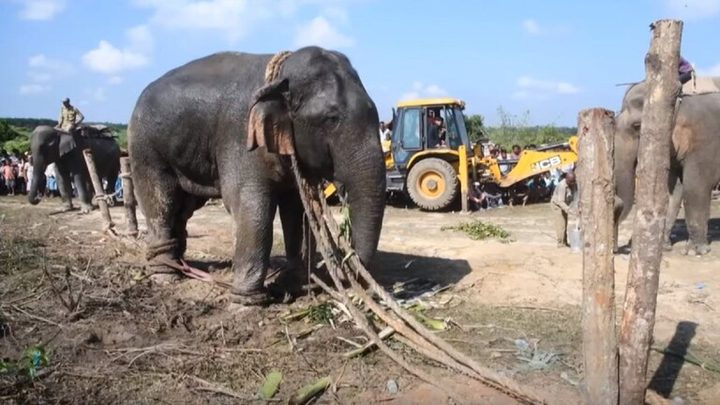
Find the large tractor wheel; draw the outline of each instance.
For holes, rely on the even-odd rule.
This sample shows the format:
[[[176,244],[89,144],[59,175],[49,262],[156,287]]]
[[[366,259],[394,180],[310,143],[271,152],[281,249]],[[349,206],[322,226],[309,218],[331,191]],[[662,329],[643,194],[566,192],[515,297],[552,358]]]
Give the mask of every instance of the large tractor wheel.
[[[457,196],[459,187],[456,173],[452,165],[444,160],[436,158],[427,158],[419,162],[412,167],[407,178],[407,189],[411,198],[420,208],[431,211],[441,210],[451,205]]]

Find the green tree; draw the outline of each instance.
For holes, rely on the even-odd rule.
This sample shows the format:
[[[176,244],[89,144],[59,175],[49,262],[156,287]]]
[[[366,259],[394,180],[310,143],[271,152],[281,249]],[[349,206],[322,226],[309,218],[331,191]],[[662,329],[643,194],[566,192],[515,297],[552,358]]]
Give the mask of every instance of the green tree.
[[[496,127],[491,127],[487,129],[489,139],[494,143],[507,149],[516,144],[524,147],[531,144],[538,145],[536,146],[566,142],[568,138],[576,133],[576,128],[558,127],[552,124],[541,126],[529,126],[530,112],[526,111],[522,114],[518,116],[507,112],[501,105],[498,109],[498,117],[500,121],[500,125]]]
[[[479,114],[475,114],[469,116],[463,115],[466,127],[470,141],[473,143],[486,138],[486,131],[484,125],[484,117]]]
[[[17,138],[19,135],[11,126],[8,122],[4,120],[0,120],[0,144],[10,140]]]

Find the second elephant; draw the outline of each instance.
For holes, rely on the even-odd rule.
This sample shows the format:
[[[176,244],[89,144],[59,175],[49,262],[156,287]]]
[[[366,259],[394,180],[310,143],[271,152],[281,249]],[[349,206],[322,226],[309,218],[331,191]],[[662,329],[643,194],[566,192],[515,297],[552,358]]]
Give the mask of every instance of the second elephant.
[[[665,239],[666,246],[670,247],[670,234],[681,204],[684,203],[686,220],[689,233],[687,253],[702,255],[710,251],[707,234],[712,189],[720,180],[720,93],[685,95],[676,107],[675,125],[672,133],[671,164],[668,183],[671,196],[666,220]],[[630,87],[627,91],[622,104],[622,109],[616,119],[615,150],[615,178],[617,195],[622,202],[616,213],[616,234],[618,222],[627,216],[634,202],[635,181],[642,113],[647,87],[643,81]],[[714,78],[715,83],[720,87],[720,78]]]
[[[88,170],[82,153],[83,149],[91,149],[99,177],[107,180],[106,194],[113,194],[115,185],[119,172],[120,148],[114,138],[105,136],[89,136],[71,135],[61,132],[50,126],[37,126],[31,135],[31,151],[33,159],[34,174],[28,195],[28,201],[34,205],[40,202],[38,193],[43,190],[46,181],[45,172],[48,165],[55,163],[58,186],[66,209],[72,209],[72,199],[71,180],[75,186],[82,209],[85,212],[92,210],[92,189]]]

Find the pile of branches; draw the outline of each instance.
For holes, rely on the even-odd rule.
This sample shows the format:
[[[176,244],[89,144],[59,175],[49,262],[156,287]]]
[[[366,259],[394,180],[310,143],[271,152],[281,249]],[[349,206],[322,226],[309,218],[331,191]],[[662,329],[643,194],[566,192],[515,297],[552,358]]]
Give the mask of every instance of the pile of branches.
[[[315,274],[310,274],[311,280],[322,288],[325,292],[344,305],[358,326],[380,350],[405,369],[419,378],[435,386],[460,403],[465,402],[439,383],[424,370],[410,363],[386,344],[368,319],[368,311],[384,322],[392,331],[393,338],[422,355],[455,371],[466,375],[506,394],[525,404],[540,404],[545,403],[535,396],[526,392],[514,381],[480,365],[468,356],[462,353],[424,327],[418,320],[400,306],[389,293],[377,283],[355,254],[347,237],[347,232],[342,232],[326,204],[319,187],[311,185],[301,175],[295,155],[291,155],[293,172],[300,191],[301,198],[307,218],[307,224],[314,238],[332,282],[333,288]],[[361,281],[368,286],[368,291],[362,286]],[[362,301],[350,299],[354,296]],[[385,336],[390,334],[380,333]]]

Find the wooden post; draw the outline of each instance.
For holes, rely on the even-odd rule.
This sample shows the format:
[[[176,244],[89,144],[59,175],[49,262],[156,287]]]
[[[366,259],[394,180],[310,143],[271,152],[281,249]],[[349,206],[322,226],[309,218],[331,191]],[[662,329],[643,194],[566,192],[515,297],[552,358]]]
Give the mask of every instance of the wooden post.
[[[120,157],[121,173],[121,178],[123,190],[123,204],[125,208],[128,231],[128,235],[135,237],[138,235],[138,227],[136,213],[136,203],[134,193],[134,188],[131,175],[130,161],[129,157]]]
[[[616,405],[618,400],[618,359],[615,315],[613,238],[614,230],[613,218],[614,200],[613,154],[614,144],[614,112],[596,108],[581,111],[578,117],[579,141],[579,153],[576,177],[578,182],[580,219],[583,232],[583,290],[582,313],[583,353],[585,375],[583,389],[584,403],[591,405]]]
[[[647,93],[644,104],[640,134],[637,171],[636,208],[633,225],[632,248],[619,342],[620,356],[620,404],[644,405],[648,356],[654,327],[658,286],[668,198],[668,182],[671,136],[676,98],[679,91],[678,69],[679,53],[683,23],[676,20],[659,20],[654,25],[652,43],[645,59]]]
[[[92,155],[92,151],[89,149],[84,149],[83,153],[91,179],[95,196],[103,196],[104,192],[101,181],[97,173]],[[112,231],[114,224],[111,217],[107,203],[104,199],[97,199],[98,205],[106,224],[106,228]]]

